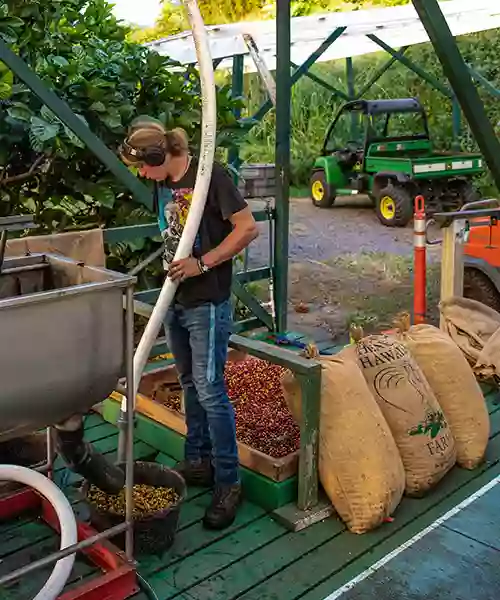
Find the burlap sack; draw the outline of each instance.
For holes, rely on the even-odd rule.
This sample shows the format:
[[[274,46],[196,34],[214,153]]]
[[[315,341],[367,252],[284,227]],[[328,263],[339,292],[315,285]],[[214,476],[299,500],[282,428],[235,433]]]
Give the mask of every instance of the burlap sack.
[[[320,480],[335,509],[351,532],[360,534],[376,528],[395,511],[403,496],[405,476],[403,466],[394,439],[380,410],[373,398],[357,365],[351,360],[345,360],[341,353],[335,357],[322,359],[322,386],[319,449],[319,472]],[[301,397],[300,386],[291,372],[286,372],[282,380],[285,397],[294,417],[299,421],[301,413]]]
[[[104,249],[103,230],[98,228],[86,231],[68,232],[39,236],[32,236],[23,238],[8,240],[6,250],[6,257],[23,256],[28,254],[41,253],[56,254],[64,256],[73,260],[83,262],[88,266],[105,267],[106,256]]]
[[[424,375],[404,345],[388,335],[374,335],[363,338],[362,331],[353,331],[354,345],[346,350],[355,356],[366,380],[392,432],[400,453],[406,473],[406,494],[410,496],[421,496],[438,483],[454,465],[456,461],[456,453],[454,440],[443,412]]]
[[[396,321],[398,339],[406,346],[422,371],[441,406],[454,438],[459,466],[468,469],[474,469],[484,458],[490,434],[490,425],[489,416],[484,397],[472,370],[460,349],[450,337],[438,328],[426,324],[411,326],[409,315],[404,315]]]
[[[473,368],[475,375],[484,378],[489,378],[495,374],[500,375],[495,364],[500,367],[500,343],[493,344],[486,354],[481,355],[486,345],[500,327],[500,314],[491,308],[481,303],[471,299],[460,297],[453,297],[441,302],[439,306],[444,323],[445,330],[461,350]]]

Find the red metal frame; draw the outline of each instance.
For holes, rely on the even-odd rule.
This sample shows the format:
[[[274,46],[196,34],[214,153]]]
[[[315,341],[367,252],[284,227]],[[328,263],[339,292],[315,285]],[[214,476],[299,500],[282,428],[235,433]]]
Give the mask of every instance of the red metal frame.
[[[84,583],[76,588],[61,595],[58,600],[126,600],[139,591],[135,569],[127,560],[123,552],[106,539],[80,551],[97,567],[100,568],[103,573]],[[59,533],[60,529],[57,516],[52,506],[40,495],[36,491],[29,489],[23,489],[7,496],[0,498],[0,519],[13,518],[28,510],[41,508],[41,517],[52,529]],[[94,536],[97,532],[88,525],[77,521],[78,540],[79,542]]]

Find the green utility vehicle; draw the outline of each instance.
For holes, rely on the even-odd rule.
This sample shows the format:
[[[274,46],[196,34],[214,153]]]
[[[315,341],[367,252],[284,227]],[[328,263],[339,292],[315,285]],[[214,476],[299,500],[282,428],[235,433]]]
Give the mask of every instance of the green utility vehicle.
[[[321,155],[315,162],[311,180],[311,197],[314,205],[323,208],[331,207],[338,196],[358,194],[368,194],[373,201],[379,221],[386,226],[404,227],[413,218],[415,196],[422,194],[425,198],[427,214],[458,209],[465,203],[478,200],[478,195],[472,184],[472,178],[484,172],[482,155],[465,153],[435,152],[429,134],[427,118],[423,108],[417,99],[406,99],[369,101],[363,100],[350,102],[343,106],[328,129]]]

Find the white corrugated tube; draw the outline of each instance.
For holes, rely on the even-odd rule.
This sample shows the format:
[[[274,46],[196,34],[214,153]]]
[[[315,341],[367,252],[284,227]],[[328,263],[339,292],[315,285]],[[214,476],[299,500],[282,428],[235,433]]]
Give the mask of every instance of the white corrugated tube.
[[[196,0],[182,0],[187,11],[192,31],[200,73],[202,100],[202,129],[200,153],[196,181],[193,193],[193,198],[184,230],[177,249],[174,260],[185,258],[191,254],[193,244],[199,228],[211,179],[215,150],[216,125],[217,121],[216,98],[214,71],[207,33]],[[139,387],[140,381],[152,347],[156,340],[169,308],[174,298],[178,284],[174,282],[167,277],[134,356],[134,402]],[[122,412],[126,412],[126,400],[124,397],[121,408]]]
[[[34,470],[15,465],[0,465],[0,481],[11,481],[31,487],[45,497],[55,510],[60,526],[61,535],[60,550],[65,549],[77,543],[78,539],[76,520],[71,505],[62,492],[50,479]],[[75,559],[75,554],[71,554],[56,563],[51,575],[42,589],[33,600],[57,600],[71,574]]]

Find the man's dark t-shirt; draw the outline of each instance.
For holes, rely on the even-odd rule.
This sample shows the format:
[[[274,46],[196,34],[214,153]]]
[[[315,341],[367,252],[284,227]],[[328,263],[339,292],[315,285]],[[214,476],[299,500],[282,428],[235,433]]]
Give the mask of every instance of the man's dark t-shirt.
[[[195,258],[199,258],[219,245],[232,231],[232,225],[228,218],[248,206],[238,190],[226,169],[218,163],[214,163],[211,181],[204,211],[192,253]],[[177,182],[167,180],[158,185],[156,190],[159,224],[165,244],[164,264],[166,268],[172,262],[184,228],[192,199],[198,163],[193,157],[190,167],[182,179]],[[230,298],[232,278],[232,261],[228,260],[206,273],[186,280],[179,285],[175,299],[178,304],[190,308],[205,303],[218,304]]]

